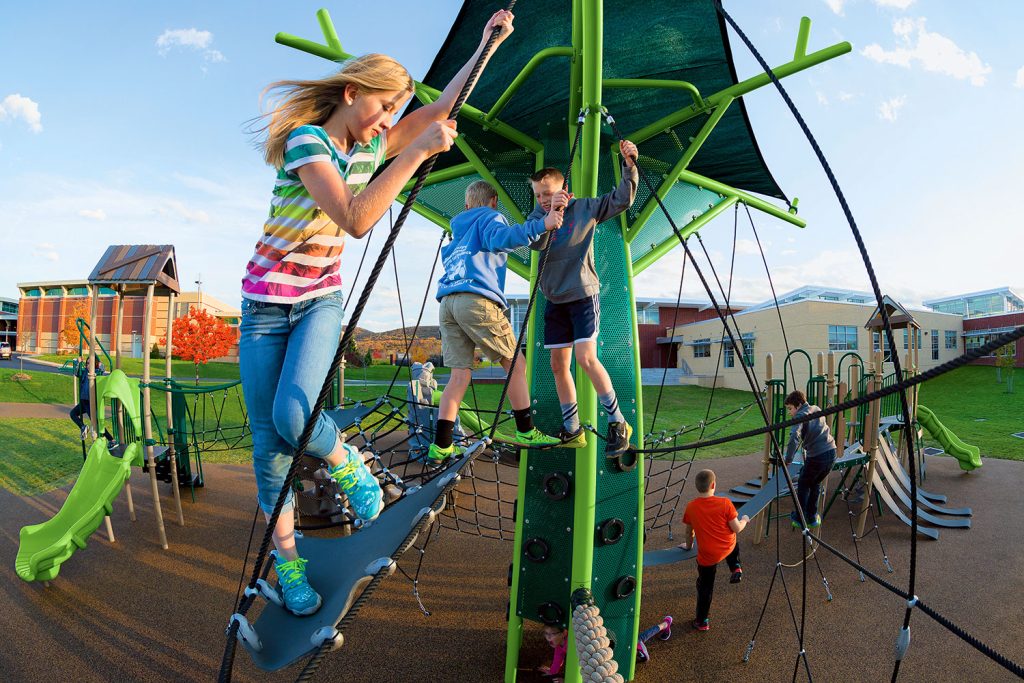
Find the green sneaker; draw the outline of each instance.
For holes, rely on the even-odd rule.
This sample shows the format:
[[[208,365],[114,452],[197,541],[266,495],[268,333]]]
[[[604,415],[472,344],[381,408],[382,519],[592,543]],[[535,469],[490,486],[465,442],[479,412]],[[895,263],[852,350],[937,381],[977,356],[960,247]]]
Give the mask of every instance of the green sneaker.
[[[563,428],[559,433],[558,438],[561,443],[562,447],[576,449],[586,447],[586,437],[584,429],[581,427],[574,432],[570,432]]]
[[[515,438],[510,442],[516,445],[524,447],[546,447],[559,445],[561,441],[560,439],[546,435],[535,427],[527,432],[521,432],[517,430],[515,433]]]
[[[426,462],[429,464],[438,465],[442,463],[449,458],[456,454],[456,446],[453,444],[446,448],[440,448],[436,443],[431,443],[428,450]]]

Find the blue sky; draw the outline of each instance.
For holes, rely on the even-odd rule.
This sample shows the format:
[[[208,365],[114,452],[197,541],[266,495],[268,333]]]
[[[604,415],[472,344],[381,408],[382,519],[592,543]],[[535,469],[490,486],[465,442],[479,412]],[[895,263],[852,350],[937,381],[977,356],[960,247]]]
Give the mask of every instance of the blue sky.
[[[256,114],[260,89],[276,79],[324,76],[330,63],[274,44],[276,31],[317,38],[316,12],[322,2],[47,3],[45,12],[21,4],[6,8],[0,35],[0,131],[0,211],[5,218],[0,256],[0,296],[15,297],[17,281],[84,278],[109,243],[174,243],[185,287],[201,276],[204,290],[232,304],[238,300],[238,283],[265,216],[273,177],[243,133],[244,123]],[[1024,167],[1020,122],[1024,111],[1024,62],[1014,29],[1024,24],[1024,6],[1017,3],[954,3],[925,0],[743,0],[725,4],[773,65],[791,58],[800,15],[812,17],[811,50],[845,39],[855,46],[851,54],[784,81],[826,152],[853,208],[884,290],[909,304],[952,293],[1020,285],[1020,225],[1012,200]],[[777,290],[815,283],[865,290],[868,281],[838,205],[808,145],[774,90],[766,88],[746,98],[751,120],[768,164],[787,194],[798,196],[809,227],[804,232],[755,214]],[[348,1],[328,5],[345,48],[354,53],[384,51],[401,60],[415,77],[422,77],[447,32],[459,2],[388,2],[390,21],[384,33],[353,28],[379,25],[383,17],[376,4]],[[418,308],[438,235],[434,227],[414,217],[401,235],[397,251],[404,307]],[[771,293],[748,229],[741,229],[734,296],[751,302]],[[363,318],[362,326],[381,329],[399,324],[397,287],[386,274]],[[660,261],[637,280],[638,296],[675,296],[679,272],[678,253]],[[731,237],[731,217],[703,231],[720,273],[726,268]],[[741,79],[759,70],[735,36],[732,44]],[[350,283],[364,243],[350,240],[343,268]],[[686,295],[701,295],[696,279],[687,277]],[[509,291],[525,291],[525,284],[511,276]],[[424,320],[433,324],[437,309],[431,304]],[[522,0],[520,13],[537,0]],[[514,37],[501,50],[515,50]]]

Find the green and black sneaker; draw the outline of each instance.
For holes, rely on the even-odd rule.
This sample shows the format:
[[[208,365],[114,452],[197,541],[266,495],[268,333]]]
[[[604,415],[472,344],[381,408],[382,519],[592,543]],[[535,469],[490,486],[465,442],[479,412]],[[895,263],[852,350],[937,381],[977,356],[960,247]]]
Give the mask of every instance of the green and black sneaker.
[[[535,427],[526,432],[515,431],[515,438],[511,440],[511,444],[527,448],[533,448],[557,446],[561,443],[560,439],[546,435]]]
[[[582,426],[572,433],[564,428],[559,432],[558,437],[561,443],[562,447],[576,449],[586,447],[586,435]]]
[[[445,448],[441,448],[436,443],[431,443],[427,453],[427,464],[439,465],[457,453],[454,443]]]

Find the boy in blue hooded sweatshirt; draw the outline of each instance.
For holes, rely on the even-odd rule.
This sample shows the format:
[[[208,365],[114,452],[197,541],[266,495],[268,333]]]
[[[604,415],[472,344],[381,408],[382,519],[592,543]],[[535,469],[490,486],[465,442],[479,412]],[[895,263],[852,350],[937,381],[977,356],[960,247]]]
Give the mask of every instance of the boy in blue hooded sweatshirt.
[[[453,432],[459,406],[470,383],[475,351],[478,346],[508,372],[515,354],[519,354],[508,388],[508,395],[516,424],[516,443],[523,446],[556,445],[560,440],[544,435],[533,424],[523,355],[517,350],[516,338],[504,313],[507,303],[503,293],[508,251],[528,245],[549,231],[561,226],[564,201],[553,207],[542,219],[528,221],[521,225],[510,225],[497,210],[497,193],[486,181],[475,181],[466,190],[466,210],[451,220],[452,240],[441,252],[445,273],[439,280],[436,296],[440,303],[440,328],[445,364],[452,369],[450,378],[442,394],[434,440],[428,451],[428,458],[437,464],[454,454]]]

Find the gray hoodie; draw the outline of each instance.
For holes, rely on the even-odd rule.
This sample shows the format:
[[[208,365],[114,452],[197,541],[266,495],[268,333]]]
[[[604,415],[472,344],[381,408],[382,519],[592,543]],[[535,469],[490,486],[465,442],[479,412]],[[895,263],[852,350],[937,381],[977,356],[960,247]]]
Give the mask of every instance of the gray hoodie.
[[[631,168],[622,163],[622,180],[612,192],[596,198],[581,198],[571,200],[565,211],[563,224],[559,229],[545,234],[530,244],[531,249],[542,251],[550,240],[550,247],[539,286],[546,299],[553,303],[565,303],[582,299],[599,294],[600,283],[596,272],[592,248],[595,226],[618,215],[627,209],[634,200],[638,182],[638,173],[635,167]],[[528,220],[544,219],[545,213],[538,204],[529,215]]]
[[[821,417],[792,427],[786,450],[786,463],[791,462],[801,442],[805,451],[805,459],[822,455],[831,449],[836,449],[836,444],[831,435],[825,419]],[[805,402],[795,413],[794,418],[801,418],[813,412],[819,412],[820,408]]]

